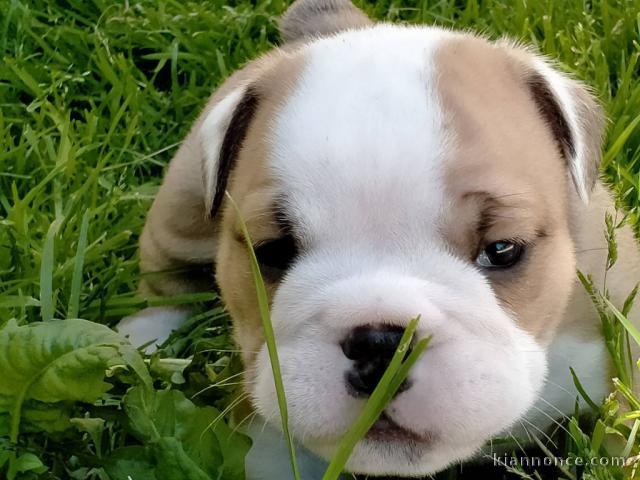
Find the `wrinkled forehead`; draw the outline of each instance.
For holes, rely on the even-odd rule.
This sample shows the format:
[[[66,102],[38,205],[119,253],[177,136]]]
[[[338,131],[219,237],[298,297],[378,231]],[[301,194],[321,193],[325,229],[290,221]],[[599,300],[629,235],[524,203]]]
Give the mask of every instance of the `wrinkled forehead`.
[[[372,29],[350,32],[309,45],[296,85],[282,104],[273,122],[267,162],[295,223],[314,239],[335,239],[338,233],[360,235],[370,228],[378,233],[407,228],[419,219],[427,235],[451,202],[451,196],[462,196],[469,192],[489,190],[499,196],[517,191],[535,198],[547,181],[539,179],[557,174],[556,185],[547,185],[546,190],[562,189],[564,176],[553,142],[525,89],[520,84],[514,67],[488,43],[441,30],[381,26]],[[540,175],[541,157],[547,159],[549,175]]]

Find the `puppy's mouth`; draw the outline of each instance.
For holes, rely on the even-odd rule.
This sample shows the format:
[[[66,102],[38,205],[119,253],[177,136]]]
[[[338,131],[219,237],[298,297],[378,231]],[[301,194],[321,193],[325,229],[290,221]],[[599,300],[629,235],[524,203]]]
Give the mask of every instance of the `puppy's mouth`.
[[[427,445],[433,443],[433,434],[421,435],[402,426],[397,423],[384,411],[366,434],[366,438],[372,440],[380,442],[396,442],[420,444]]]

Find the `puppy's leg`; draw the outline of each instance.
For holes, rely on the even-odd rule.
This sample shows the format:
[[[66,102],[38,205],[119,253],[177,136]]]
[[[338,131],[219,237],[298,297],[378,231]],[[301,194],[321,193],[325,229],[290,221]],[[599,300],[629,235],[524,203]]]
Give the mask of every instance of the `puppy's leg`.
[[[145,351],[151,353],[170,336],[173,330],[178,329],[184,322],[189,315],[189,310],[185,308],[159,307],[148,307],[135,314],[123,318],[118,324],[117,329],[121,334],[127,336],[132,345],[139,347],[146,344]]]

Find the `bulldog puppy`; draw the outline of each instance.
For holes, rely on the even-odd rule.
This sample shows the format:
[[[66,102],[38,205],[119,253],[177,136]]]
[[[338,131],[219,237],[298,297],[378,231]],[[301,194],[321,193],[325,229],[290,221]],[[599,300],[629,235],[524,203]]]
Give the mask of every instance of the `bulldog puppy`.
[[[214,281],[202,268],[215,264],[215,278],[234,323],[234,332],[246,369],[246,389],[258,414],[276,427],[281,423],[245,245],[237,215],[224,194],[230,192],[247,224],[269,293],[292,431],[301,444],[328,460],[380,378],[408,321],[420,314],[419,336],[433,336],[430,346],[410,373],[409,381],[349,458],[349,472],[413,476],[433,473],[475,454],[488,440],[521,423],[541,430],[562,413],[572,413],[577,395],[568,367],[573,366],[588,392],[598,401],[608,392],[610,371],[597,314],[576,278],[576,269],[593,274],[596,284],[602,286],[607,252],[603,232],[605,211],[613,209],[612,199],[597,177],[604,120],[602,111],[584,85],[552,67],[547,60],[518,45],[434,27],[375,24],[346,0],[298,0],[281,21],[284,45],[251,62],[226,81],[211,98],[172,161],[148,217],[141,240],[141,271],[165,273],[144,276],[141,291],[154,295],[171,295],[213,288]],[[631,231],[625,227],[617,236],[622,259],[607,275],[607,289],[619,303],[638,280],[640,257]],[[124,321],[120,328],[138,343],[166,336],[188,314],[182,310],[150,309]]]

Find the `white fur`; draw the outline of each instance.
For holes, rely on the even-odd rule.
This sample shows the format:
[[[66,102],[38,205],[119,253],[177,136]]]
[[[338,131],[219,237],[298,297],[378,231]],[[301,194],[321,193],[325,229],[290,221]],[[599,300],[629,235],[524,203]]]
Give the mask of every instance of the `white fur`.
[[[603,373],[609,363],[608,353],[603,340],[599,338],[588,341],[565,334],[559,334],[553,341],[548,350],[549,374],[538,400],[534,406],[526,416],[525,427],[532,433],[540,434],[538,429],[543,429],[549,426],[564,415],[571,415],[574,411],[577,399],[581,408],[587,406],[576,387],[570,372],[570,367],[574,369],[581,385],[592,400],[598,404],[610,393],[611,386],[608,380],[609,376]],[[536,428],[530,427],[535,424]]]
[[[199,135],[203,152],[203,175],[205,199],[205,205],[212,205],[216,192],[216,180],[218,172],[220,151],[224,138],[226,132],[232,117],[233,112],[245,93],[245,87],[241,87],[235,89],[216,104],[207,115],[199,131]]]
[[[189,310],[173,307],[150,307],[144,309],[137,313],[123,318],[117,325],[116,330],[123,335],[127,336],[132,345],[137,346],[141,346],[153,342],[145,348],[146,353],[151,353],[169,337],[173,330],[178,329],[184,322],[188,318]]]
[[[269,165],[282,191],[297,234],[303,239],[304,253],[278,289],[273,302],[272,315],[289,408],[290,425],[297,438],[311,450],[329,459],[342,435],[357,416],[364,402],[348,395],[343,375],[351,366],[338,345],[351,329],[362,324],[389,323],[400,325],[421,314],[420,335],[434,335],[430,347],[412,371],[413,385],[391,402],[386,413],[400,425],[420,435],[435,438],[430,445],[393,441],[365,440],[358,445],[348,463],[349,470],[363,473],[415,475],[432,473],[473,454],[488,439],[511,425],[532,405],[542,385],[546,370],[544,350],[531,336],[518,328],[510,314],[501,308],[482,273],[451,255],[436,227],[445,204],[442,160],[448,144],[434,82],[432,57],[440,41],[451,33],[435,29],[382,26],[321,40],[308,46],[307,62],[294,95],[285,103],[275,123]],[[267,351],[263,348],[257,358],[257,381],[248,388],[260,413],[276,426],[280,420]]]
[[[580,125],[580,120],[577,115],[576,96],[573,92],[573,88],[568,78],[554,69],[541,57],[533,57],[533,66],[545,79],[548,83],[561,109],[570,129],[575,149],[575,154],[569,160],[569,167],[580,198],[586,203],[589,198],[592,186],[588,178],[588,169],[587,164],[591,163],[594,159],[588,157],[585,147],[584,130]]]

